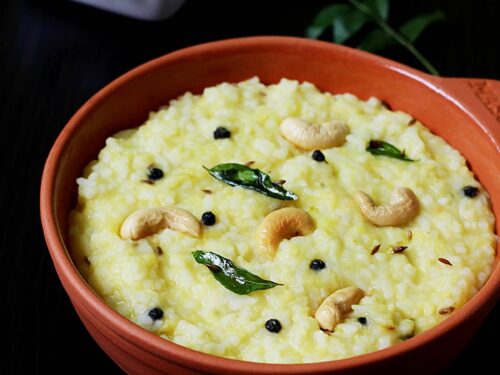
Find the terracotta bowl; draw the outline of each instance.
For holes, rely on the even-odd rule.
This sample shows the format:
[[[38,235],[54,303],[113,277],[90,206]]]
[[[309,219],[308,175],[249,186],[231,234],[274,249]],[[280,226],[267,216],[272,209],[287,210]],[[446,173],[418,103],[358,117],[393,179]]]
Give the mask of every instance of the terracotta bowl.
[[[457,355],[495,304],[500,294],[500,270],[498,250],[493,272],[486,284],[470,301],[438,326],[398,345],[372,353],[342,360],[310,364],[279,365],[255,363],[226,359],[191,350],[160,338],[132,323],[108,307],[93,291],[77,271],[67,251],[68,212],[75,206],[77,192],[75,180],[89,161],[96,158],[107,137],[120,130],[138,126],[147,118],[148,113],[187,91],[201,93],[203,88],[226,81],[237,82],[258,75],[264,83],[276,83],[283,77],[315,83],[321,90],[333,93],[352,93],[363,99],[375,96],[387,102],[393,109],[407,112],[422,122],[463,154],[480,181],[490,194],[496,217],[500,216],[500,82],[480,79],[437,78],[392,61],[356,50],[328,43],[288,37],[254,37],[209,43],[174,52],[139,66],[109,84],[89,100],[70,120],[57,139],[47,159],[41,185],[41,217],[46,241],[58,275],[84,325],[99,345],[122,369],[131,374],[317,374],[334,372],[338,374],[365,374],[381,371],[385,374],[416,373],[438,371]]]

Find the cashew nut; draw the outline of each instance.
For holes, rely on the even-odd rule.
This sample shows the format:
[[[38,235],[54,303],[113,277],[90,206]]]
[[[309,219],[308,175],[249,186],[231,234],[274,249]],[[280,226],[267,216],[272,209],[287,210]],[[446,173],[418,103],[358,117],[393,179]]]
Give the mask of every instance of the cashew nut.
[[[180,208],[148,208],[137,210],[128,216],[123,223],[120,230],[120,234],[123,239],[139,240],[140,239],[156,233],[163,229],[168,228],[177,231],[185,233],[194,237],[198,237],[201,232],[201,226],[197,219],[190,213]]]
[[[280,130],[285,139],[296,146],[304,150],[325,149],[342,145],[345,141],[345,137],[349,132],[349,128],[345,123],[338,121],[334,121],[322,124],[311,124],[301,119],[295,118],[287,118],[281,123]]]
[[[270,257],[274,256],[280,243],[284,239],[289,239],[296,236],[302,236],[307,235],[313,232],[315,227],[311,216],[304,210],[292,207],[285,207],[272,212],[265,217],[258,229],[257,237],[260,249],[265,254]]]
[[[351,286],[336,291],[329,296],[324,300],[316,311],[315,316],[316,321],[318,322],[321,329],[330,332],[334,330],[337,324],[341,322],[348,313],[352,311],[352,305],[357,304],[365,295],[364,291],[357,287]]]
[[[370,196],[360,191],[356,193],[354,197],[358,204],[364,216],[375,225],[380,226],[397,226],[406,224],[416,217],[419,211],[419,201],[415,194],[411,189],[404,187],[397,187],[392,194],[389,203],[384,205],[376,206]]]

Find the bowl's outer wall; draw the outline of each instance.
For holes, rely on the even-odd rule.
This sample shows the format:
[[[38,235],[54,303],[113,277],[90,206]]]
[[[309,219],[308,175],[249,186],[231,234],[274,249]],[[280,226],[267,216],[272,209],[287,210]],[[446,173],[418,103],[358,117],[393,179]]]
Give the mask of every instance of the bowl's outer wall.
[[[186,91],[200,93],[205,87],[224,82],[236,82],[258,75],[264,83],[276,83],[283,77],[314,83],[322,90],[334,93],[350,92],[363,99],[375,96],[389,103],[392,108],[409,113],[445,139],[468,159],[473,170],[490,194],[496,217],[500,217],[500,157],[496,145],[483,129],[455,103],[446,97],[446,93],[423,74],[389,61],[342,47],[292,38],[255,38],[254,42],[231,41],[174,53],[153,61],[118,79],[87,102],[63,131],[54,148],[62,150],[61,158],[56,160],[49,158],[47,164],[55,173],[53,186],[46,188],[53,193],[50,197],[43,197],[44,188],[42,183],[42,202],[45,198],[50,204],[42,216],[46,238],[59,276],[84,324],[97,342],[128,373],[180,374],[183,366],[186,374],[204,370],[208,373],[235,373],[260,374],[328,372],[337,369],[335,373],[366,374],[378,369],[388,373],[414,373],[435,371],[441,368],[460,351],[498,299],[498,253],[495,265],[495,279],[488,281],[492,296],[480,306],[470,307],[470,315],[452,329],[444,328],[440,337],[410,350],[402,350],[421,335],[397,346],[403,348],[387,360],[381,361],[384,350],[373,354],[369,362],[362,363],[355,359],[312,365],[308,369],[303,366],[286,367],[280,366],[251,367],[248,363],[221,368],[208,357],[192,352],[197,364],[185,359],[186,350],[170,343],[169,358],[158,354],[158,346],[147,348],[141,343],[131,341],[128,333],[110,325],[110,317],[120,322],[121,327],[126,327],[122,317],[110,311],[103,317],[94,309],[99,303],[74,275],[74,265],[68,266],[67,254],[54,246],[60,235],[66,245],[68,212],[74,207],[77,194],[75,180],[104,145],[107,137],[120,130],[138,126],[147,118],[149,112],[155,110]],[[52,206],[55,213],[55,223],[59,229],[58,233],[47,231],[44,215],[52,216]],[[441,325],[452,328],[453,316]],[[472,306],[477,295],[466,306]]]

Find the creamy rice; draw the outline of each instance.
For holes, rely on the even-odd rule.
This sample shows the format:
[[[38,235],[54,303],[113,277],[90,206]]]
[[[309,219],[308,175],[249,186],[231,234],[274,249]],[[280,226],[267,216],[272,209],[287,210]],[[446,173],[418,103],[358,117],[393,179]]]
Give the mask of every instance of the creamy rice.
[[[287,363],[315,362],[349,357],[391,346],[440,323],[472,297],[488,278],[494,259],[493,217],[487,194],[467,167],[464,158],[441,138],[436,136],[405,113],[389,111],[376,97],[363,101],[350,94],[334,95],[319,92],[312,84],[283,79],[279,84],[265,86],[256,78],[235,84],[224,83],[205,89],[202,95],[185,94],[151,115],[144,125],[109,137],[98,158],[87,167],[78,182],[78,205],[70,216],[71,255],[80,272],[106,303],[125,317],[160,336],[181,345],[220,356],[260,362]],[[199,218],[205,210],[216,214],[217,224],[204,227],[199,239],[168,229],[137,241],[120,239],[120,225],[129,214],[142,207],[181,207]],[[311,152],[300,151],[281,136],[278,124],[286,117],[300,117],[316,124],[334,119],[345,121],[351,130],[343,146],[322,150],[327,162],[319,163],[311,158]],[[312,216],[316,229],[312,234],[282,241],[274,259],[266,258],[256,250],[256,229],[268,213],[286,205],[302,208]],[[420,200],[420,214],[407,225],[399,227],[376,227],[364,218],[352,196],[361,189],[378,202],[387,202],[395,186],[408,186]],[[300,196],[297,201],[280,201],[243,188],[231,187],[213,178],[202,167],[231,162],[244,164],[248,161],[277,180],[286,180],[284,187]],[[207,268],[194,261],[191,251],[200,249],[219,253],[259,276],[284,285],[244,295],[236,295],[217,282]],[[364,290],[366,295],[330,335],[320,330],[313,314],[323,299],[336,290],[352,284]],[[370,139],[382,139],[403,149],[418,162],[406,162],[368,153],[365,149]],[[149,165],[163,169],[164,177],[152,184],[144,183]],[[270,318],[278,319],[283,327],[279,334],[268,332],[263,325]],[[231,138],[215,140],[212,133],[219,125],[231,130]],[[475,198],[466,197],[461,189],[468,184],[480,188]],[[322,259],[327,266],[318,272],[309,268],[312,259]],[[148,313],[154,306],[163,309],[163,318],[153,321]],[[408,246],[404,252],[395,255],[391,250],[395,246]],[[371,256],[371,250],[380,243],[379,251]]]

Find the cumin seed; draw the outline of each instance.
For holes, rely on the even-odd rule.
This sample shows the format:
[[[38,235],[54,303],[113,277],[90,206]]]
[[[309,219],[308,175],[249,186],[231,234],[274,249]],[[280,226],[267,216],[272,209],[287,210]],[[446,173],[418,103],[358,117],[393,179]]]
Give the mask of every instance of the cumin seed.
[[[451,262],[448,259],[444,258],[438,258],[438,261],[444,264],[451,266],[453,266]]]
[[[408,123],[408,124],[406,125],[411,126],[415,124],[417,120],[414,118],[412,118]]]
[[[156,246],[155,250],[158,256],[159,255],[163,255],[163,251],[161,247],[160,246]]]
[[[244,164],[244,165],[248,167],[249,167],[255,163],[255,161],[249,161]]]
[[[455,310],[455,307],[453,306],[447,306],[449,307],[442,308],[438,311],[440,315],[445,315],[451,313]]]
[[[212,191],[209,189],[201,189],[204,193],[208,194],[212,194]]]
[[[381,105],[387,109],[389,110],[393,110],[392,109],[390,105],[387,101],[383,100],[381,100]]]
[[[393,247],[392,251],[394,254],[399,253],[400,253],[404,252],[407,248],[407,246],[396,246],[394,247]]]
[[[145,180],[141,180],[141,182],[146,183],[150,185],[154,185],[156,183],[152,180],[148,179],[143,179]]]
[[[371,251],[371,255],[373,255],[377,253],[381,246],[381,244],[376,244],[378,245],[375,245]]]

